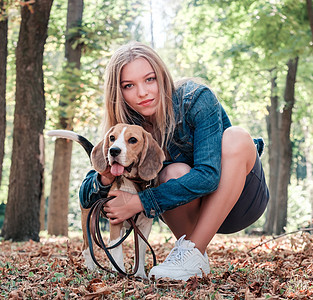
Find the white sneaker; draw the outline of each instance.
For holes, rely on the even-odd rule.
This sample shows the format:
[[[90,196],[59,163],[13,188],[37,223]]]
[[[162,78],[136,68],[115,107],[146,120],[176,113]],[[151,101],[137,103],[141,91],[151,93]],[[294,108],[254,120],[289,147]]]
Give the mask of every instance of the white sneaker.
[[[183,280],[187,281],[191,277],[197,275],[198,277],[202,277],[202,269],[205,274],[207,274],[210,272],[210,268],[207,254],[202,255],[202,253],[196,248],[194,243],[189,240],[185,240],[185,235],[175,242],[175,246],[170,253],[163,263],[159,265],[152,268],[149,274],[149,280],[153,275],[157,279],[161,278],[168,277],[175,280]]]

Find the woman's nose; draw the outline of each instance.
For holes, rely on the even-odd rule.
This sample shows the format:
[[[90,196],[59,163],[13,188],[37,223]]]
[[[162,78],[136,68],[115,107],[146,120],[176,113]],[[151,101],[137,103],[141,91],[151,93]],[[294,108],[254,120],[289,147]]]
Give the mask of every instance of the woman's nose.
[[[146,86],[144,84],[140,84],[139,86],[138,84],[138,95],[139,97],[143,97],[147,95],[148,94],[148,90]]]

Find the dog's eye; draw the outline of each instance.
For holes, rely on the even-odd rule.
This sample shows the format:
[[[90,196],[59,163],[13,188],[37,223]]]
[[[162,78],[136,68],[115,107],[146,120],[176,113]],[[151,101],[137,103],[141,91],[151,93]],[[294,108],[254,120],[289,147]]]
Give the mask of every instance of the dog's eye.
[[[115,138],[112,134],[109,138],[110,142],[114,142],[115,140]]]
[[[132,137],[127,141],[131,144],[133,144],[137,143],[138,140],[134,137]]]

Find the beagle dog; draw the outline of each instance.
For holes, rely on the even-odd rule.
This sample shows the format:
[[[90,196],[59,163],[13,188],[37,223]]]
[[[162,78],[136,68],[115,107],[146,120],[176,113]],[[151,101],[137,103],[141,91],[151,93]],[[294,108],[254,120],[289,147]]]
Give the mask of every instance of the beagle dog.
[[[94,147],[89,141],[73,132],[64,130],[54,130],[47,133],[50,136],[55,136],[70,139],[79,142],[90,156],[91,162],[94,168],[97,172],[101,173],[109,167],[112,175],[116,176],[115,180],[112,185],[111,189],[117,189],[134,194],[146,187],[149,182],[157,178],[157,174],[161,170],[165,157],[163,152],[156,141],[153,139],[152,135],[139,126],[135,125],[121,124],[117,124],[110,129],[106,134],[104,139]],[[81,207],[82,215],[81,217],[84,243],[82,253],[85,259],[85,263],[88,269],[93,270],[95,266],[90,254],[87,236],[87,218],[89,210]],[[130,226],[126,221],[116,225],[110,224],[110,231],[109,246],[113,245],[123,236],[124,230]],[[153,219],[147,218],[142,211],[137,220],[136,224],[147,240],[150,233]],[[142,239],[139,239],[139,266],[135,276],[147,278],[144,268],[145,260],[146,245]],[[121,245],[109,251],[121,269],[125,271],[122,247]]]

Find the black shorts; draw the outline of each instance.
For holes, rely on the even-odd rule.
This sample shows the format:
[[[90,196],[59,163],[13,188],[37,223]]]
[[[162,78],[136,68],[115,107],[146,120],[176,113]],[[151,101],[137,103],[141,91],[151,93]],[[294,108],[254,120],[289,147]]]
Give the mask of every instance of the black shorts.
[[[269,198],[269,193],[260,159],[257,153],[255,164],[251,171],[247,176],[244,188],[237,202],[217,232],[225,234],[237,232],[247,227],[256,221],[264,212],[268,202]]]

